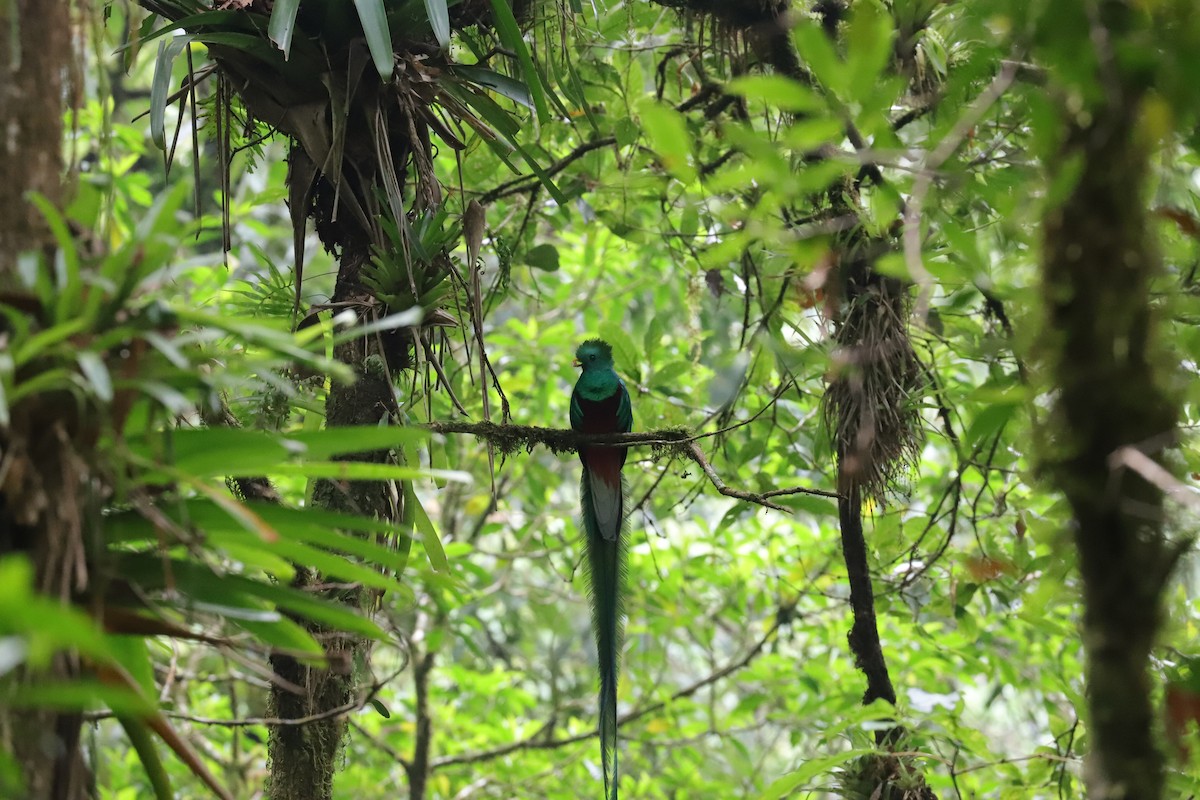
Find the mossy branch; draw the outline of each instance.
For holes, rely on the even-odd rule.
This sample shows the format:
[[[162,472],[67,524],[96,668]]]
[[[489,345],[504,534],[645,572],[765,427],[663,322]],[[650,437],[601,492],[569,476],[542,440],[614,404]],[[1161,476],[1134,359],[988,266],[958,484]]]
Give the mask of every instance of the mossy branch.
[[[468,423],[450,422],[434,422],[424,426],[427,430],[442,434],[468,434],[486,440],[503,454],[512,454],[522,450],[530,452],[540,444],[557,454],[576,452],[580,446],[632,447],[649,445],[655,454],[686,458],[698,465],[717,491],[723,495],[783,512],[790,512],[788,508],[773,502],[771,498],[796,494],[805,494],[831,498],[839,497],[836,492],[806,487],[792,487],[756,493],[729,487],[716,472],[696,442],[700,437],[683,428],[671,428],[642,432],[599,434],[584,434],[573,430],[517,425],[501,425],[489,422]]]

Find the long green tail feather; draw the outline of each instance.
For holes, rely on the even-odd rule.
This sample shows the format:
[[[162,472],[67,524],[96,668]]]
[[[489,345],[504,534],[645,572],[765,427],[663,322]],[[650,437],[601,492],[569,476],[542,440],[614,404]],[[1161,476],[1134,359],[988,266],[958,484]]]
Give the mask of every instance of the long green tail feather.
[[[589,479],[585,468],[581,484],[582,514],[586,537],[591,590],[591,606],[597,649],[600,681],[599,702],[599,728],[606,799],[618,800],[617,736],[617,686],[620,654],[624,630],[623,609],[623,588],[625,568],[625,537],[622,531],[614,541],[602,537],[595,513]],[[622,479],[622,507],[624,503],[625,485]]]

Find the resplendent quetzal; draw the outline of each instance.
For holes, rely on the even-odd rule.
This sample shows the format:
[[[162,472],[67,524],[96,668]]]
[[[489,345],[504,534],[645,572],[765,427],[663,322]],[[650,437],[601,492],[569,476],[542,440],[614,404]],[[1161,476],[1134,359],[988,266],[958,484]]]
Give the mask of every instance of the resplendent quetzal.
[[[624,567],[624,546],[622,531],[624,512],[624,485],[621,472],[627,453],[624,447],[580,446],[579,455],[583,466],[581,484],[582,515],[591,582],[591,602],[600,677],[599,708],[599,729],[606,798],[614,800],[618,797],[617,741],[617,681],[623,626],[621,597]],[[630,432],[632,426],[631,402],[626,386],[614,370],[611,346],[599,338],[585,341],[578,349],[575,364],[583,369],[571,396],[570,418],[572,429],[582,433]]]

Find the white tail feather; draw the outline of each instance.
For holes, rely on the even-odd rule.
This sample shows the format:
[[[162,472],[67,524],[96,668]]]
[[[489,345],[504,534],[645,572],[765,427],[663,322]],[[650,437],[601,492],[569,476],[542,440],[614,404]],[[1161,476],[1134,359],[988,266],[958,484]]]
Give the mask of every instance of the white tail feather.
[[[609,484],[593,471],[589,471],[589,477],[594,511],[601,536],[608,540],[616,540],[621,526],[622,502],[620,485],[614,486]]]

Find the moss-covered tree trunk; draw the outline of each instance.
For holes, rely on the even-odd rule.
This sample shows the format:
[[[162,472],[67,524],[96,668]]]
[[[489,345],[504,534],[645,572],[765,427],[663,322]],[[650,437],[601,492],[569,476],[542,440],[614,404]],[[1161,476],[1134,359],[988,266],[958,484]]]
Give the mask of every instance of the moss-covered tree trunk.
[[[272,685],[271,701],[275,715],[284,719],[316,718],[306,724],[273,728],[269,739],[270,767],[269,797],[273,800],[333,800],[333,779],[346,730],[344,709],[354,700],[368,652],[368,643],[356,636],[310,624],[310,629],[326,649],[328,668],[310,667],[288,655],[276,654],[270,659],[275,673],[288,683]],[[331,427],[376,425],[394,409],[392,386],[382,356],[370,356],[369,340],[356,340],[338,346],[334,357],[354,368],[357,378],[353,384],[333,384],[326,401],[326,426]],[[315,486],[313,503],[320,508],[397,521],[400,500],[387,482],[325,480]],[[366,296],[358,275],[370,252],[366,242],[348,244],[343,248],[333,303],[361,300]],[[317,571],[298,566],[296,584],[356,608],[363,607],[364,594],[361,587],[322,588],[323,578]],[[382,461],[388,457],[386,450],[342,456],[349,461]],[[304,688],[302,695],[288,689],[288,684]]]
[[[1156,362],[1151,287],[1160,265],[1148,230],[1144,196],[1148,167],[1148,146],[1137,130],[1145,91],[1114,59],[1102,52],[1090,106],[1066,113],[1066,131],[1056,163],[1080,169],[1072,191],[1045,219],[1043,278],[1050,325],[1047,341],[1058,411],[1050,434],[1054,437],[1053,476],[1071,505],[1084,597],[1083,626],[1092,748],[1085,772],[1092,800],[1154,800],[1162,795],[1162,758],[1156,747],[1147,662],[1160,620],[1160,597],[1171,559],[1164,533],[1163,491],[1129,466],[1139,460],[1121,457],[1135,450],[1155,460],[1174,443],[1178,411]],[[1125,31],[1112,24],[1096,32],[1118,49]],[[1132,19],[1133,10],[1112,8],[1114,18]]]

